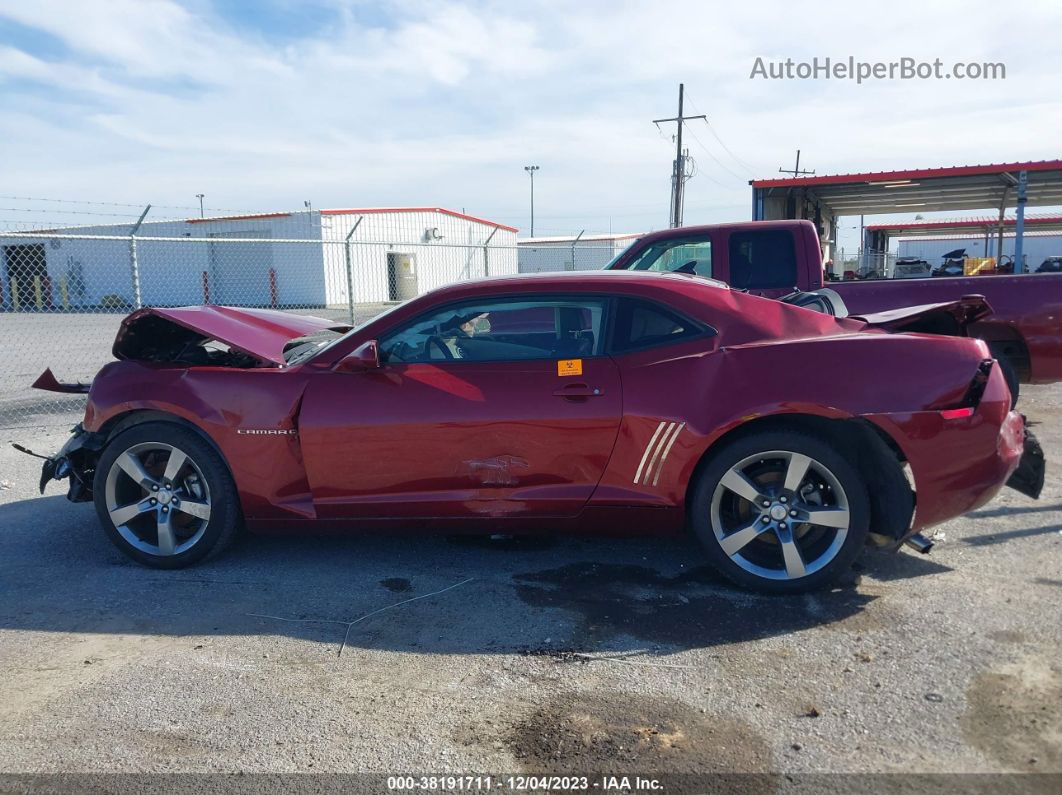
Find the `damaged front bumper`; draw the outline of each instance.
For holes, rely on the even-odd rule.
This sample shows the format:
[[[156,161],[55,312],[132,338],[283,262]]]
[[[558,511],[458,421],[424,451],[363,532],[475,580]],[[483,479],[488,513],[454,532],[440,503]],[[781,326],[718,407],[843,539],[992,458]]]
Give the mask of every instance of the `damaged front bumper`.
[[[80,423],[73,430],[72,435],[57,454],[45,458],[42,468],[39,486],[42,495],[47,484],[52,480],[69,479],[68,499],[74,502],[90,501],[92,497],[92,485],[96,462],[106,441],[105,435],[86,431]],[[20,451],[36,455],[24,448],[16,446]]]

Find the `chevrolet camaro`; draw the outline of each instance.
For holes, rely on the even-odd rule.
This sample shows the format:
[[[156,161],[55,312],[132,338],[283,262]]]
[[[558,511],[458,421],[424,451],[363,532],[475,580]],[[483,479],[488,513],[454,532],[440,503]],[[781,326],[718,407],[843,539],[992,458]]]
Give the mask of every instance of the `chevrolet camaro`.
[[[773,592],[799,592],[832,583],[868,545],[897,550],[905,541],[928,545],[919,531],[984,505],[1006,482],[1036,496],[1043,481],[1043,455],[1012,406],[1006,381],[984,342],[964,336],[965,325],[991,311],[978,297],[869,317],[839,318],[810,308],[748,295],[694,275],[609,271],[505,277],[450,285],[398,305],[358,327],[279,311],[211,306],[141,309],[123,320],[113,347],[114,358],[88,385],[61,383],[47,370],[35,387],[88,394],[84,419],[60,453],[46,459],[41,483],[66,478],[70,500],[93,501],[105,533],[126,554],[149,567],[180,568],[221,552],[242,528],[293,533],[350,528],[494,533],[693,534],[718,571],[742,586]]]

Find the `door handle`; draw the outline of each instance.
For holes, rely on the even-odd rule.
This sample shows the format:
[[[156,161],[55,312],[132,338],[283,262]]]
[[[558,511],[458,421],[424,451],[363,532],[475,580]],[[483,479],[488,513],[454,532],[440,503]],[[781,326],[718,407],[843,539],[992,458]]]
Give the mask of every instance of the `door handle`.
[[[553,395],[558,397],[571,398],[584,398],[604,395],[604,391],[600,388],[592,387],[584,383],[573,383],[554,391]]]

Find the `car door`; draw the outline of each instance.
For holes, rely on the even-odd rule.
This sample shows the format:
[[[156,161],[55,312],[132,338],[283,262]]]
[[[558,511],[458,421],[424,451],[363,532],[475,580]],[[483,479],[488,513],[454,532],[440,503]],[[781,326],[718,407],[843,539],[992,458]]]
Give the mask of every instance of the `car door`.
[[[381,368],[357,373],[322,372],[311,377],[301,408],[300,433],[308,477],[320,518],[576,516],[596,488],[615,445],[622,409],[621,385],[616,364],[603,353],[608,300],[600,297],[502,295],[432,309],[380,335]]]

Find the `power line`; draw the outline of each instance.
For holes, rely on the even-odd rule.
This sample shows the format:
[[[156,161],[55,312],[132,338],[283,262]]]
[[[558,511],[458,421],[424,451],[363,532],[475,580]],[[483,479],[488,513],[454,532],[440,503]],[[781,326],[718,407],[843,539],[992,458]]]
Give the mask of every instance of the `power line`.
[[[690,134],[693,138],[717,165],[725,171],[740,181],[744,182],[744,177],[738,175],[721,162],[703,143],[691,128]],[[729,187],[715,180],[711,180],[718,185],[725,188]]]
[[[736,155],[724,142],[706,116],[705,115],[704,121],[712,135],[727,154],[751,176],[755,176],[755,169],[741,158]],[[690,104],[695,110],[699,110],[691,99]],[[740,176],[739,179],[745,179]]]

